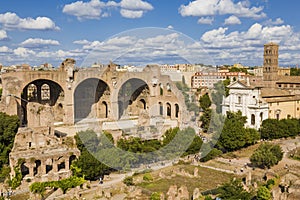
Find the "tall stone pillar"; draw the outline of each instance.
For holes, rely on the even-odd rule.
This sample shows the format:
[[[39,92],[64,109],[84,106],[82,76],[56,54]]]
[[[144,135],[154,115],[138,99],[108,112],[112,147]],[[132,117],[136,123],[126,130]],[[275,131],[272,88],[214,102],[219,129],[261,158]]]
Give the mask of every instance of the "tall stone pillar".
[[[111,112],[109,114],[111,115],[108,117],[114,120],[118,120],[119,116],[119,106],[117,101],[111,103],[112,107],[111,108]]]

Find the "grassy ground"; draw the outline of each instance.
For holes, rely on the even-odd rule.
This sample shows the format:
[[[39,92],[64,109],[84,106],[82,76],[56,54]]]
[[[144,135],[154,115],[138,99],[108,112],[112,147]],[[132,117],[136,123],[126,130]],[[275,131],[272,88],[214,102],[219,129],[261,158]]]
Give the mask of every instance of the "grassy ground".
[[[162,192],[166,194],[168,190],[171,185],[177,185],[178,188],[184,185],[187,186],[190,195],[192,195],[195,188],[199,188],[200,191],[204,191],[216,188],[223,183],[229,181],[234,175],[217,171],[210,169],[199,167],[197,167],[199,171],[197,177],[190,177],[172,173],[172,168],[169,167],[158,171],[150,172],[154,179],[153,181],[149,182],[143,181],[137,185],[142,188],[149,193],[156,192]],[[188,173],[192,175],[196,166],[188,165],[179,165],[173,167],[173,172],[175,167],[177,171],[181,171],[183,170]],[[160,178],[158,174],[162,171],[166,178]],[[140,178],[144,175],[140,174],[137,178]]]

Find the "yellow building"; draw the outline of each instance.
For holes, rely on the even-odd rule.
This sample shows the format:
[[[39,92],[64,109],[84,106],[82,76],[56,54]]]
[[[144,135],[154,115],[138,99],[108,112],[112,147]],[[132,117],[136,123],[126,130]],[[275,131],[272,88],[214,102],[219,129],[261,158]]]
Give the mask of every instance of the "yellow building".
[[[261,97],[267,102],[269,106],[269,118],[274,119],[278,119],[278,120],[282,119],[291,118],[300,118],[300,95],[297,95],[291,94],[287,91],[273,88],[262,88]]]

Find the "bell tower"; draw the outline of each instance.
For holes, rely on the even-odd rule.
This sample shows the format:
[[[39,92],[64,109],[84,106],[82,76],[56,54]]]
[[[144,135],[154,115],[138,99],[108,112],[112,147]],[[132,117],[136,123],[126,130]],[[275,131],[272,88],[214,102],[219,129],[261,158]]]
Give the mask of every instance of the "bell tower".
[[[279,70],[278,61],[278,53],[279,45],[271,42],[272,43],[265,44],[264,47],[264,56],[263,73],[263,77],[264,81],[276,81],[278,78],[278,68]]]

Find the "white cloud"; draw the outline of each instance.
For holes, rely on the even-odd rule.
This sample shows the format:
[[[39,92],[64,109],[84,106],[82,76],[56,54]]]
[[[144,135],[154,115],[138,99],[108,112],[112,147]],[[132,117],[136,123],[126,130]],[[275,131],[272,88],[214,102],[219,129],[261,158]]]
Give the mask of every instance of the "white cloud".
[[[30,38],[26,40],[21,43],[21,46],[28,48],[38,48],[52,46],[56,46],[61,44],[58,41],[54,40],[47,39],[35,38]]]
[[[257,65],[261,65],[263,45],[269,42],[277,42],[280,46],[280,50],[283,54],[280,56],[282,63],[280,64],[285,64],[289,63],[296,58],[296,52],[300,51],[300,33],[295,33],[290,25],[270,26],[265,26],[259,23],[255,23],[245,31],[237,31],[229,32],[229,29],[225,27],[221,27],[206,32],[202,35],[200,40],[207,51],[211,53],[216,62],[222,64],[226,63],[231,64],[238,62]],[[290,51],[295,51],[295,54],[290,54]]]
[[[8,53],[13,51],[6,46],[0,46],[0,53]]]
[[[64,13],[75,16],[80,20],[87,19],[99,19],[102,17],[109,17],[110,15],[109,9],[112,8],[118,8],[120,9],[120,13],[123,17],[128,18],[139,18],[143,16],[147,11],[153,10],[153,6],[149,3],[145,1],[139,0],[122,0],[121,2],[117,3],[114,1],[103,2],[100,0],[92,0],[87,2],[79,1],[78,1],[65,5],[63,9],[63,13]]]
[[[91,43],[89,42],[91,41],[85,40],[77,40],[72,42],[75,44],[84,45]]]
[[[129,10],[133,10],[142,11],[152,10],[153,8],[153,7],[150,3],[140,0],[122,0],[120,3],[121,8]]]
[[[106,5],[105,3],[100,1],[101,0],[92,0],[88,2],[78,1],[68,4],[63,7],[63,13],[76,16],[79,20],[88,19],[100,19],[102,11],[102,9],[106,7]]]
[[[210,24],[211,25],[213,23],[214,19],[213,17],[201,17],[198,21],[199,24]]]
[[[186,5],[181,5],[179,9],[179,13],[183,16],[192,16],[201,17],[217,15],[225,15],[229,14],[234,15],[239,17],[254,18],[256,18],[254,19],[266,17],[266,14],[261,11],[263,11],[263,7],[250,7],[249,3],[245,3],[245,1],[235,3],[233,0],[211,0],[207,1],[201,0],[195,0]]]
[[[8,38],[7,34],[5,30],[0,30],[0,40],[3,40]]]
[[[141,18],[143,16],[143,12],[142,10],[138,11],[134,10],[121,9],[120,12],[121,15],[126,18],[130,18],[132,19],[137,18]]]
[[[59,30],[59,29],[51,19],[46,17],[37,17],[36,19],[30,18],[20,18],[17,14],[9,12],[2,14],[0,14],[0,23],[4,29],[12,29],[31,30]]]
[[[35,55],[35,52],[26,48],[22,47],[18,47],[18,48],[13,50],[14,54],[16,55],[25,58],[23,57],[28,57],[32,55]]]
[[[280,25],[284,23],[284,21],[280,18],[275,18],[277,19],[273,21],[272,19],[267,20],[264,24],[267,25]]]
[[[233,15],[231,16],[226,19],[225,20],[224,24],[227,25],[232,25],[241,24],[241,22],[239,18]]]

